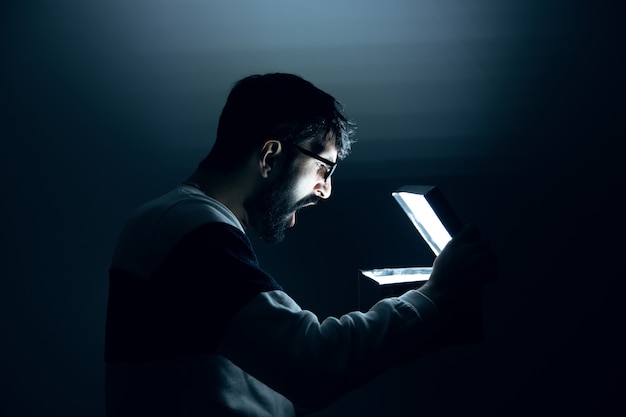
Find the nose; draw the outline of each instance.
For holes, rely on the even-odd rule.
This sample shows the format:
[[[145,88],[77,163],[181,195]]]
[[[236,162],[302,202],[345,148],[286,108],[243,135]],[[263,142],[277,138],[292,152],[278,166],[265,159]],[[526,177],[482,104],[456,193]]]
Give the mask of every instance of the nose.
[[[323,199],[327,199],[330,197],[332,190],[332,186],[331,179],[332,177],[327,178],[329,179],[319,181],[316,185],[315,188],[315,193],[319,198]]]

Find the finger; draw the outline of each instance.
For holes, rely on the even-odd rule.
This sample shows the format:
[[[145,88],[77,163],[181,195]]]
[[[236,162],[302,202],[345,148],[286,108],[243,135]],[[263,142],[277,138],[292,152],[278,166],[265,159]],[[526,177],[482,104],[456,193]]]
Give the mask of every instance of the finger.
[[[472,224],[467,224],[462,228],[460,232],[455,235],[451,242],[451,243],[455,245],[459,245],[481,239],[481,235],[480,232],[476,226]]]
[[[496,279],[498,272],[498,265],[496,257],[491,253],[484,253],[482,254],[476,254],[472,259],[470,268],[478,274],[484,277],[488,280]]]
[[[482,240],[476,241],[466,242],[462,242],[456,245],[451,253],[455,258],[472,258],[478,256],[494,256],[489,244],[486,241]]]
[[[472,264],[480,268],[497,268],[497,260],[495,256],[491,253],[478,253],[472,256]]]

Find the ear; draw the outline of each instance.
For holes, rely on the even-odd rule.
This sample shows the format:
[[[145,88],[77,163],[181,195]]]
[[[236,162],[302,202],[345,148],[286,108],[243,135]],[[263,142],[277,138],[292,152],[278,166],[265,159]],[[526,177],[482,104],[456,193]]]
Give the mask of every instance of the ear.
[[[279,162],[279,156],[282,152],[282,145],[280,141],[276,140],[267,140],[264,144],[261,150],[259,161],[259,169],[261,174],[263,178],[269,178],[272,170],[276,170]]]

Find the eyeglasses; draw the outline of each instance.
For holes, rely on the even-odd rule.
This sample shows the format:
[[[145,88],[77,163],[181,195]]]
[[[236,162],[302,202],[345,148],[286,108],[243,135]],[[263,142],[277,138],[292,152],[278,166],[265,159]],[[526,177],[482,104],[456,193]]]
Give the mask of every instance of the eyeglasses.
[[[325,183],[334,172],[337,166],[337,163],[324,158],[306,149],[291,143],[287,143],[292,146],[304,154],[321,162],[325,165],[326,172],[323,177]]]

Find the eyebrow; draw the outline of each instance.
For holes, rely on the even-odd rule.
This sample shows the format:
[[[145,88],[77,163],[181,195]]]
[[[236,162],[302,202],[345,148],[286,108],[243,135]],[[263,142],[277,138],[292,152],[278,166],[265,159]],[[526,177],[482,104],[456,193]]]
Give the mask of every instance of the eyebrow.
[[[309,150],[294,144],[291,145],[295,147],[299,150],[306,155],[311,157],[330,166],[331,169],[338,164],[336,163],[338,162],[333,162]]]

